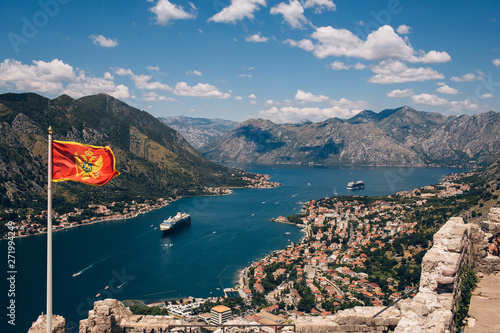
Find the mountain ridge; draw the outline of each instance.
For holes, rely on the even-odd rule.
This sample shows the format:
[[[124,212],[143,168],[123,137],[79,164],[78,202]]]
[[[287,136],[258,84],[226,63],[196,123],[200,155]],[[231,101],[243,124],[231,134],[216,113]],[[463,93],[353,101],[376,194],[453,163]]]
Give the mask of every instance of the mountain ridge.
[[[206,187],[239,187],[248,184],[241,177],[250,173],[212,163],[195,149],[177,132],[146,112],[132,107],[106,94],[87,96],[77,99],[64,95],[51,99],[32,93],[12,94],[0,94],[0,208],[33,210],[33,214],[44,209],[47,183],[47,130],[50,125],[54,131],[53,138],[57,140],[72,141],[101,146],[111,146],[117,160],[117,168],[122,174],[103,187],[88,186],[75,182],[62,182],[53,187],[55,209],[70,211],[75,207],[88,205],[99,202],[123,201],[128,202],[152,199],[206,194]]]
[[[321,122],[298,124],[275,124],[268,120],[252,119],[239,124],[232,130],[212,143],[202,147],[201,151],[211,160],[219,162],[318,164],[335,165],[398,166],[473,166],[489,164],[500,154],[500,114],[493,111],[472,115],[446,116],[442,114],[415,110],[408,106],[404,106],[394,109],[385,109],[378,113],[368,110],[362,111],[349,119],[331,118]]]
[[[238,123],[233,121],[216,118],[212,119],[196,117],[198,118],[183,116],[171,116],[169,117],[157,117],[161,122],[181,133],[184,138],[195,148],[199,148],[211,142],[220,137],[236,126]]]

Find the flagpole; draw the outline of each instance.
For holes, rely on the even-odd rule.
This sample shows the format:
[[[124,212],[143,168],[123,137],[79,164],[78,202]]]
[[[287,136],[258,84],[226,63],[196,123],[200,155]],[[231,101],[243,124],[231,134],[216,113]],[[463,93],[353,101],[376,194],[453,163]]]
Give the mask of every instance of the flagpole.
[[[52,333],[52,135],[53,131],[50,125],[48,131],[49,135],[48,136],[48,189],[47,212],[47,316],[47,333]]]

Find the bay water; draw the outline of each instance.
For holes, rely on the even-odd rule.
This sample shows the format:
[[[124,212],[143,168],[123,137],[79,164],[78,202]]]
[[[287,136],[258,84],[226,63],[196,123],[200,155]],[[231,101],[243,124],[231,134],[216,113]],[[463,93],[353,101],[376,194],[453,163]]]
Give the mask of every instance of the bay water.
[[[236,189],[232,195],[189,198],[183,198],[165,207],[131,219],[98,223],[53,233],[53,313],[65,316],[68,330],[78,332],[78,321],[87,317],[95,300],[107,298],[144,300],[149,302],[187,296],[204,297],[223,296],[223,289],[235,286],[239,270],[275,251],[284,248],[292,242],[298,242],[302,236],[300,229],[292,225],[269,222],[271,218],[296,214],[308,200],[336,195],[386,195],[435,183],[445,175],[465,170],[450,168],[395,168],[243,165],[236,165],[246,170],[271,175],[271,180],[279,182],[284,186],[270,189]],[[46,306],[46,234],[15,239],[16,277],[15,275],[15,297],[6,297],[11,284],[5,277],[1,283],[2,305],[0,332],[26,332]],[[161,222],[180,210],[191,214],[193,223],[166,236],[158,229]],[[360,179],[366,182],[365,189],[353,192],[346,189],[347,182]],[[2,277],[7,273],[7,241],[0,241],[3,260]],[[8,324],[9,304],[11,299],[15,299],[15,325]]]

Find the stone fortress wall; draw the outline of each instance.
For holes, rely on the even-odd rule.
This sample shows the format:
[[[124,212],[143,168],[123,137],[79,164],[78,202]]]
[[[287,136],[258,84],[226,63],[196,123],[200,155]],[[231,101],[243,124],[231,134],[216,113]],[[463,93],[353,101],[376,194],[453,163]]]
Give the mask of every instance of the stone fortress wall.
[[[472,267],[475,271],[487,274],[500,271],[500,257],[487,254],[488,240],[493,234],[500,232],[500,208],[491,208],[487,221],[483,221],[480,225],[474,224],[465,224],[462,218],[458,217],[450,218],[434,236],[432,248],[427,252],[422,261],[422,271],[418,293],[413,299],[404,299],[374,318],[375,314],[384,307],[358,307],[341,311],[332,316],[299,318],[296,322],[298,332],[305,333],[348,332],[385,332],[406,333],[415,332],[442,333],[455,332],[453,319],[460,296],[461,273],[464,267]]]
[[[465,224],[461,217],[451,217],[434,236],[433,245],[422,260],[422,271],[418,293],[414,298],[402,300],[375,317],[385,307],[357,307],[341,311],[331,316],[319,317],[306,316],[295,320],[296,331],[302,333],[351,332],[372,332],[377,333],[388,332],[403,333],[416,332],[439,333],[455,333],[453,319],[460,296],[461,272],[466,267],[472,267],[475,271],[487,274],[500,271],[500,257],[487,254],[488,240],[493,234],[500,232],[500,208],[491,208],[487,221],[476,224]],[[134,315],[121,302],[111,299],[94,302],[94,309],[90,311],[88,318],[80,321],[79,333],[165,332],[182,323],[170,316],[150,316]],[[29,332],[45,332],[45,322],[41,316]],[[64,332],[64,324],[56,325]]]

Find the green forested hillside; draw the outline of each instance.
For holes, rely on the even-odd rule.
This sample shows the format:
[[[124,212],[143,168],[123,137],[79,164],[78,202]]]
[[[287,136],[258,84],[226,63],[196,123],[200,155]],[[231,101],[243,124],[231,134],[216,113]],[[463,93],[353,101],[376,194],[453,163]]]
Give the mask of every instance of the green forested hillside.
[[[63,213],[76,207],[85,207],[90,204],[134,200],[140,202],[146,199],[152,199],[201,194],[206,186],[217,187],[224,186],[235,187],[247,185],[241,177],[244,172],[218,165],[209,161],[188,144],[181,135],[146,112],[132,107],[106,94],[85,97],[75,100],[65,95],[52,100],[33,93],[13,94],[0,94],[0,209],[3,219],[17,219],[19,215],[30,213],[37,214],[46,208],[47,170],[47,130],[50,125],[54,131],[54,139],[80,142],[94,145],[111,146],[117,159],[117,167],[121,174],[105,186],[97,187],[71,182],[53,184],[54,210]]]

